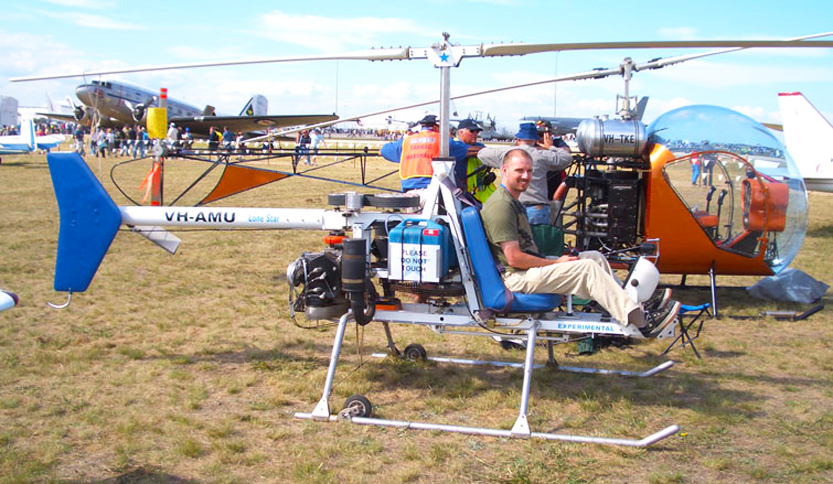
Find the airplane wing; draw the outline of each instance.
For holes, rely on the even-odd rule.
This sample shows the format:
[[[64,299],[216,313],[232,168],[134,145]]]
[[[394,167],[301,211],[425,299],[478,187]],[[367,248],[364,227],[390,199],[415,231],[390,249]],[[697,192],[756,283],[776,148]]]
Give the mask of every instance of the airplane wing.
[[[30,151],[32,150],[11,149],[7,149],[1,145],[0,146],[0,154],[24,154],[32,152]]]
[[[541,120],[550,122],[552,125],[554,136],[562,136],[569,133],[575,133],[579,125],[585,118],[552,117],[542,117],[528,116],[521,119],[524,121],[536,121]]]
[[[49,134],[51,135],[36,136],[35,141],[38,149],[52,149],[57,147],[65,141],[65,136],[60,134]]]
[[[311,124],[337,120],[339,116],[333,115],[278,115],[256,116],[216,116],[178,117],[170,118],[169,121],[174,123],[178,126],[190,128],[191,132],[197,135],[207,136],[211,125],[220,130],[227,126],[232,132],[245,132],[262,131],[273,128]]]
[[[67,122],[77,122],[77,120],[73,114],[69,113],[40,112],[36,112],[36,116],[41,116],[46,117],[52,119],[56,119]]]

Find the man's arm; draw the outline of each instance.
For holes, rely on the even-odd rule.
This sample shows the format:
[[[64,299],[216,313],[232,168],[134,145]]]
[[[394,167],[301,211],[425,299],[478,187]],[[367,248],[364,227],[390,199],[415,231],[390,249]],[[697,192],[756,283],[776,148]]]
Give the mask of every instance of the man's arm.
[[[381,148],[379,154],[385,159],[392,162],[396,163],[400,163],[401,154],[401,150],[404,138],[400,138],[399,140],[393,142],[385,143]]]
[[[496,148],[490,147],[482,148],[477,155],[478,159],[485,165],[494,168],[500,168],[503,163],[503,159],[506,153],[516,147],[500,147]]]
[[[543,258],[524,252],[520,249],[519,242],[515,240],[500,243],[500,247],[504,254],[510,266],[516,269],[523,270],[536,267],[542,267],[554,264],[571,261],[580,259],[575,256],[564,255],[556,259],[549,259]]]

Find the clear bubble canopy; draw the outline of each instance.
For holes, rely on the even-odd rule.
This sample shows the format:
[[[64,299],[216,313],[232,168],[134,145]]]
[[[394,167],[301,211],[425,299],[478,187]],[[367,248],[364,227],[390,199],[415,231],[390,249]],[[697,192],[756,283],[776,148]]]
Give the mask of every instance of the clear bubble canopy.
[[[713,231],[713,241],[720,248],[754,257],[761,250],[765,250],[764,260],[774,273],[778,273],[789,265],[800,249],[806,232],[808,203],[805,186],[796,165],[781,142],[763,125],[740,113],[716,106],[696,105],[675,109],[657,118],[647,129],[650,140],[665,146],[692,166],[691,180],[670,182],[679,186],[674,188],[694,212],[699,208],[694,205],[695,195],[691,195],[691,186],[713,191],[715,186],[732,194],[722,216],[728,219],[725,232]],[[780,197],[784,200],[775,211],[771,206],[765,216],[770,218],[759,231],[754,231],[755,219],[749,213],[756,186],[764,186],[771,199]],[[754,239],[767,238],[767,246],[755,248],[749,244],[736,243],[743,233]],[[700,177],[693,175],[696,168]]]

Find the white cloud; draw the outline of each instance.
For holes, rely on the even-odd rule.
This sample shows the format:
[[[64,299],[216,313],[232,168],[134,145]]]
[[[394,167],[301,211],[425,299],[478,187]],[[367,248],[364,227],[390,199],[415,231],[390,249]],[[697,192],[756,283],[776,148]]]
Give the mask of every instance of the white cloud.
[[[733,110],[739,112],[761,123],[767,122],[768,123],[780,123],[781,121],[780,111],[770,111],[758,106],[734,106],[730,108]]]
[[[694,40],[696,37],[697,29],[692,27],[665,27],[658,30],[659,35],[664,38],[676,40]]]
[[[270,39],[309,47],[323,51],[335,51],[358,47],[364,48],[380,43],[380,37],[388,34],[428,36],[435,35],[408,18],[357,17],[353,18],[333,18],[311,15],[286,13],[276,10],[260,16],[261,26],[254,29],[257,35]]]
[[[119,22],[104,16],[80,13],[69,13],[65,14],[55,15],[56,18],[67,18],[78,26],[89,27],[108,30],[140,30],[144,28],[140,25],[126,22]]]
[[[197,62],[204,59],[208,60],[217,61],[228,59],[238,59],[246,57],[240,51],[228,48],[219,48],[211,46],[204,47],[184,45],[174,46],[166,48],[167,52],[185,60],[190,61]]]
[[[115,1],[87,0],[46,0],[48,3],[65,6],[83,8],[93,8],[97,9],[104,8],[112,8],[116,6]]]
[[[810,79],[819,82],[833,81],[833,67],[828,66],[806,67],[808,66],[784,68],[769,64],[765,65],[749,65],[711,62],[707,61],[693,61],[677,66],[672,69],[665,69],[656,72],[655,76],[668,81],[677,82],[716,89],[743,86],[789,82],[802,83]]]
[[[67,68],[71,65],[77,70],[78,62],[85,56],[81,53],[76,51],[63,44],[52,41],[49,37],[24,33],[13,33],[0,30],[0,49],[3,53],[4,62],[0,64],[0,75],[6,75],[10,77],[27,75],[37,72],[41,72],[46,68],[56,71]]]
[[[463,3],[467,3],[479,5],[485,5],[508,6],[515,6],[519,3],[515,0],[463,0]]]

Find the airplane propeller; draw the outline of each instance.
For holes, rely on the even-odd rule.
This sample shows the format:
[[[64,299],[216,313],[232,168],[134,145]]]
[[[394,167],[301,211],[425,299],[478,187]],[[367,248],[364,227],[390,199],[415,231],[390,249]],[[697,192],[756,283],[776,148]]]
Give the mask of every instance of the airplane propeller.
[[[65,98],[72,110],[74,118],[79,122],[84,119],[85,115],[86,115],[86,111],[83,106],[78,105],[72,100],[70,96],[66,96]]]
[[[129,103],[128,104],[131,108],[133,119],[137,122],[141,122],[145,119],[147,108],[158,98],[155,96],[150,96],[144,103],[138,104],[134,106]]]

